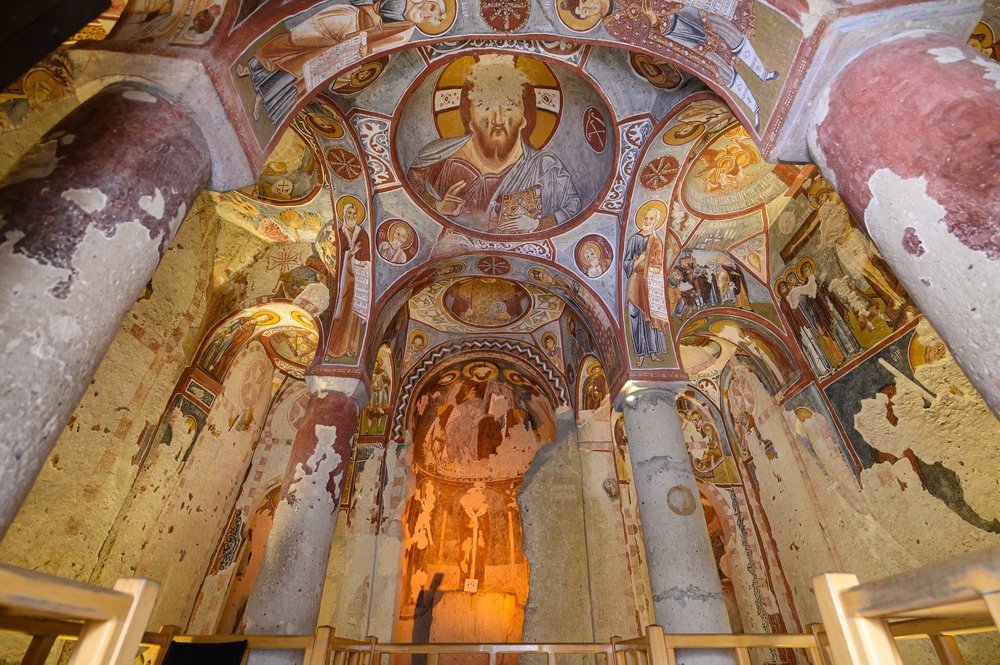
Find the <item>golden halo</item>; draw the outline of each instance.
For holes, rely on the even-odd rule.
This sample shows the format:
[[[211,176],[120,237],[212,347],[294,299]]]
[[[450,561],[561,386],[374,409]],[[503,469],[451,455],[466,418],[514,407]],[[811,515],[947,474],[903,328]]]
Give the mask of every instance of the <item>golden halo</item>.
[[[29,97],[33,96],[38,85],[43,85],[51,91],[60,93],[64,92],[64,86],[54,75],[44,68],[39,67],[29,71],[23,80],[23,87],[25,94]]]
[[[813,270],[813,274],[815,274],[817,269],[816,263],[814,259],[810,257],[804,257],[799,263],[797,273],[798,276],[803,283],[807,281],[804,275],[804,269],[806,265],[810,265]]]
[[[462,372],[463,376],[478,382],[482,382],[496,378],[499,374],[499,370],[497,366],[491,362],[479,360],[468,363],[463,367]],[[473,372],[481,367],[486,369],[488,375],[478,374],[473,375]]]
[[[586,373],[590,376],[594,376],[600,374],[604,374],[603,368],[599,362],[594,362],[587,368]]]
[[[460,109],[461,90],[471,74],[473,66],[487,58],[505,65],[509,61],[525,75],[535,90],[536,106],[536,121],[528,142],[536,151],[545,146],[554,134],[561,116],[563,96],[560,83],[550,67],[542,61],[523,56],[484,54],[479,56],[470,55],[459,57],[443,68],[434,86],[434,114],[436,130],[441,138],[455,138],[467,135],[468,131],[463,122]]]
[[[667,206],[662,200],[656,199],[652,199],[642,204],[637,211],[634,220],[636,227],[641,229],[640,221],[651,208],[656,208],[660,213],[660,218],[653,230],[657,230],[661,228],[665,222],[667,217]]]
[[[774,284],[774,293],[779,294],[781,285],[788,285],[783,277],[776,280]]]
[[[690,142],[697,138],[704,133],[706,128],[705,124],[700,122],[696,123],[683,122],[667,129],[662,138],[663,142],[667,145],[679,146]]]
[[[555,9],[560,20],[567,28],[575,32],[583,33],[593,30],[610,10],[610,1],[606,2],[603,13],[595,17],[590,17],[586,19],[579,18],[573,11],[561,8],[563,0],[554,0]]]
[[[512,369],[506,369],[503,373],[504,378],[510,383],[516,385],[525,385],[529,384],[529,380],[524,375],[517,371]]]
[[[365,206],[358,198],[352,195],[343,195],[337,200],[336,209],[338,220],[342,220],[345,206],[349,203],[354,204],[358,213],[357,225],[362,225],[366,219],[367,213]]]
[[[306,111],[305,116],[308,126],[316,132],[328,138],[337,139],[345,136],[345,130],[339,121],[329,116],[311,111]]]
[[[279,315],[269,310],[260,310],[251,315],[251,317],[258,326],[264,326],[271,325],[278,322],[281,319]]]
[[[407,232],[409,240],[401,249],[405,250],[410,248],[413,245],[415,237],[415,232],[407,223],[402,220],[396,220],[389,223],[388,227],[386,230],[386,238],[387,240],[391,238],[394,232],[395,228],[400,227],[404,228]]]
[[[452,262],[441,267],[437,272],[437,276],[447,276],[460,274],[464,272],[467,267],[464,263]]]
[[[415,330],[410,336],[409,341],[409,345],[415,348],[418,341],[421,343],[420,349],[425,348],[428,340],[427,334],[420,330]]]
[[[436,383],[440,386],[445,386],[450,384],[454,382],[459,376],[459,372],[456,370],[450,370],[443,373]]]
[[[338,78],[331,85],[331,90],[336,93],[347,95],[355,94],[363,90],[373,83],[383,72],[389,61],[389,56],[383,56],[382,58],[366,63],[349,71]]]
[[[307,328],[311,330],[315,330],[316,326],[311,316],[297,310],[292,310],[290,314],[295,321]]]
[[[552,332],[550,331],[543,334],[541,338],[543,349],[547,340],[551,339],[554,343],[558,341],[557,336]]]

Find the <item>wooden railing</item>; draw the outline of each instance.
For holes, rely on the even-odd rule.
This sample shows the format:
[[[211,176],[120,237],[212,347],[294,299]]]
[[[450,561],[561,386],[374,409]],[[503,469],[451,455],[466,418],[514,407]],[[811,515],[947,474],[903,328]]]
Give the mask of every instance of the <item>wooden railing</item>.
[[[119,580],[113,591],[0,565],[0,630],[14,630],[33,637],[21,665],[42,665],[56,640],[78,640],[69,665],[130,665],[140,644],[154,650],[144,654],[148,664],[160,665],[171,643],[214,644],[246,640],[248,650],[291,650],[303,652],[303,665],[394,665],[418,659],[427,665],[439,665],[443,657],[482,654],[484,665],[503,665],[545,659],[545,665],[557,665],[557,658],[583,657],[598,665],[676,665],[679,651],[706,650],[729,651],[737,665],[750,665],[752,649],[800,650],[811,665],[902,665],[895,641],[929,638],[942,665],[965,665],[955,635],[995,630],[1000,616],[1000,547],[860,585],[853,575],[828,574],[815,578],[813,583],[824,624],[812,624],[804,634],[665,634],[660,626],[650,626],[644,635],[631,639],[612,638],[608,643],[552,643],[416,644],[380,643],[377,639],[351,640],[337,637],[329,626],[309,635],[180,635],[176,626],[166,626],[156,633],[144,632],[158,585],[146,580]]]
[[[31,635],[32,639],[23,662],[32,665],[43,663],[57,638],[65,636],[78,641],[69,661],[70,665],[131,665],[136,653],[155,600],[158,583],[142,579],[119,579],[112,590],[7,566],[0,564],[0,627]]]
[[[379,643],[374,637],[362,642],[342,640],[328,632],[322,641],[328,645],[326,660],[316,660],[306,665],[387,665],[383,658],[397,656],[424,656],[428,665],[438,665],[442,656],[453,655],[482,654],[488,656],[488,665],[497,665],[503,658],[530,655],[545,656],[547,665],[557,665],[557,658],[569,656],[595,656],[606,665],[676,665],[678,650],[699,650],[730,651],[738,665],[750,665],[750,649],[788,649],[803,650],[811,665],[822,665],[816,638],[809,634],[665,634],[660,626],[647,627],[647,633],[641,637],[626,640],[615,638],[606,643],[561,643],[407,644]],[[317,643],[317,655],[321,652]]]
[[[665,634],[659,625],[648,626],[645,636],[629,640],[613,640],[615,651],[615,665],[677,665],[677,651],[697,651],[702,650],[729,651],[738,665],[751,665],[750,649],[782,649],[803,650],[810,665],[822,665],[816,636],[808,634]]]
[[[813,585],[823,622],[823,630],[814,632],[827,647],[825,655],[833,665],[903,665],[895,641],[925,636],[930,639],[942,664],[957,665],[964,663],[954,635],[995,629],[1000,623],[1000,547],[994,547],[961,557],[862,584],[855,575],[827,574],[814,578]]]

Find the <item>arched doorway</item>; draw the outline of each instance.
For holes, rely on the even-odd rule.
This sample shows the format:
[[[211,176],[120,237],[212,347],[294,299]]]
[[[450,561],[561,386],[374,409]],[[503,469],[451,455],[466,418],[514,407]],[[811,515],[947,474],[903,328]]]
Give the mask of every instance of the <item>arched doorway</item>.
[[[442,361],[417,384],[406,417],[412,441],[413,492],[404,511],[405,536],[401,565],[402,583],[397,629],[398,637],[416,642],[462,642],[519,641],[529,588],[529,565],[522,548],[522,532],[517,497],[523,477],[539,447],[556,440],[555,399],[541,379],[523,361],[504,353],[480,352]]]

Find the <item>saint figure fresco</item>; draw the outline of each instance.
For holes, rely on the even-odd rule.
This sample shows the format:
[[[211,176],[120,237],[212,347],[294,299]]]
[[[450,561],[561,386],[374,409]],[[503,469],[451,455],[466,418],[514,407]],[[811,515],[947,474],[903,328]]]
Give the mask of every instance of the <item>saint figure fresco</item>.
[[[600,407],[600,406],[608,394],[608,389],[607,382],[603,368],[597,361],[591,361],[585,371],[587,378],[583,381],[582,392],[581,410],[594,410]]]
[[[647,358],[653,361],[660,361],[659,354],[666,353],[665,334],[668,330],[663,282],[663,243],[656,232],[663,224],[666,217],[665,206],[661,201],[653,200],[639,207],[635,220],[638,230],[628,238],[622,260],[624,274],[627,280],[625,297],[629,328],[637,365],[641,366]]]
[[[604,20],[609,34],[627,43],[648,47],[666,46],[668,51],[680,47],[695,52],[699,58],[706,60],[715,71],[719,83],[726,86],[739,100],[745,103],[752,113],[755,128],[759,129],[759,105],[747,82],[733,66],[735,60],[740,60],[764,83],[777,79],[780,73],[765,66],[750,41],[756,20],[753,14],[753,3],[748,0],[727,3],[701,2],[695,1],[680,3],[663,0],[627,0],[620,9]]]
[[[328,356],[356,356],[360,343],[363,320],[362,315],[367,310],[367,293],[369,289],[371,256],[369,234],[363,227],[365,211],[361,202],[352,196],[344,196],[338,201],[337,210],[339,220],[336,268],[339,274],[328,351]],[[359,281],[363,291],[358,293]]]
[[[413,31],[413,25],[404,16],[406,0],[351,0],[351,5],[334,4],[321,9],[295,25],[288,26],[290,30],[275,35],[256,48],[246,64],[236,63],[235,72],[239,78],[249,77],[255,93],[253,120],[260,120],[262,108],[271,124],[279,124],[311,87],[306,79],[319,78],[313,84],[319,84],[343,65],[405,42]],[[319,58],[350,40],[354,49],[352,53],[340,53],[335,64],[316,67]]]

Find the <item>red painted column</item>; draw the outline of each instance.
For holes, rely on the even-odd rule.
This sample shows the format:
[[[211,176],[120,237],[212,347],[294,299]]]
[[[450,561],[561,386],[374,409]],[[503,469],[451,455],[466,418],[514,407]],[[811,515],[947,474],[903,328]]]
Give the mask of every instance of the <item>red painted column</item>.
[[[810,151],[825,175],[830,179],[857,220],[863,224],[889,266],[950,348],[959,364],[995,413],[1000,414],[1000,169],[1000,64],[984,58],[963,43],[943,33],[922,31],[907,33],[869,49],[844,68],[817,101],[809,132]]]
[[[307,634],[315,631],[329,554],[341,496],[358,423],[359,405],[354,394],[338,391],[312,393],[293,445],[283,484],[282,493],[274,518],[257,581],[247,607],[243,632],[250,634]],[[284,663],[301,661],[301,654],[256,652],[250,655],[253,663]]]
[[[115,84],[96,94],[60,122],[8,172],[0,187],[0,334],[6,351],[0,373],[0,538],[4,533],[90,381],[122,321],[149,280],[191,204],[209,180],[211,166],[208,146],[199,128],[186,111],[166,100],[159,91],[134,84]]]

